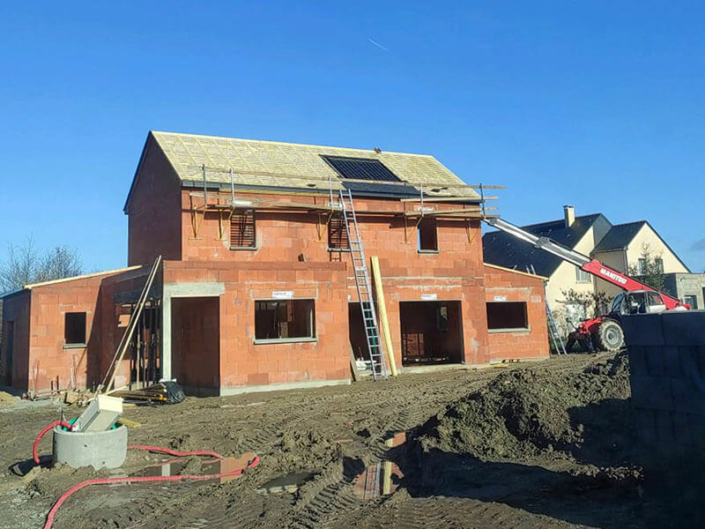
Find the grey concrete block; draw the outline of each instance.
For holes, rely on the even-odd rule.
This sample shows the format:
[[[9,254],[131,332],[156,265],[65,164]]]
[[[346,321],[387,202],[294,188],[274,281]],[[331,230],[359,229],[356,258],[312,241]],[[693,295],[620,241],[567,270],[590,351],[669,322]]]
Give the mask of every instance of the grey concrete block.
[[[682,345],[686,346],[691,345],[705,345],[705,311],[679,311],[675,312],[668,312],[660,314],[662,322],[663,335],[666,344],[678,346]]]
[[[645,353],[648,375],[656,377],[662,377],[667,376],[666,362],[665,362],[663,354],[663,346],[647,346],[645,349]]]
[[[625,335],[625,341],[628,346],[636,345],[649,346],[665,345],[660,314],[643,314],[641,315],[624,316],[622,319],[622,325]]]
[[[689,426],[693,443],[696,448],[705,449],[705,416],[698,414],[688,414]]]
[[[629,366],[631,376],[648,376],[648,371],[647,367],[645,346],[637,346],[628,346]]]
[[[672,378],[678,378],[682,376],[681,361],[682,352],[679,347],[669,346],[661,347],[662,363],[665,375]]]
[[[672,418],[675,441],[680,447],[693,447],[693,442],[690,424],[690,415],[686,413],[673,412]]]
[[[632,395],[632,401],[635,407],[645,409],[671,411],[674,410],[674,405],[670,379],[665,377],[658,377],[632,376],[630,380]]]
[[[680,347],[680,360],[681,364],[682,378],[688,380],[692,383],[694,390],[705,394],[705,348],[701,347]]]
[[[648,409],[634,408],[634,414],[636,422],[637,434],[642,443],[646,445],[652,445],[657,442],[657,435],[656,426],[655,411]]]
[[[671,411],[656,410],[655,412],[657,439],[659,444],[675,445],[676,441]]]
[[[705,418],[705,392],[696,385],[692,379],[671,379],[671,383],[673,399],[674,411],[691,413],[701,415]]]

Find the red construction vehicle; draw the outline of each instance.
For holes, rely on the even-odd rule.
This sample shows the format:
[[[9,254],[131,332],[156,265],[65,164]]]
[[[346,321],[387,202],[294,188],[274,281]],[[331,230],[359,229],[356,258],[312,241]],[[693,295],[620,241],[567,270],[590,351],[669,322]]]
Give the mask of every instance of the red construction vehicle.
[[[610,312],[602,316],[582,321],[574,332],[569,335],[567,347],[569,351],[576,342],[585,350],[603,349],[613,351],[621,349],[624,345],[624,336],[621,323],[622,315],[654,313],[675,309],[682,310],[689,310],[690,306],[682,303],[677,299],[656,290],[628,276],[609,267],[598,261],[566,247],[546,237],[539,237],[498,218],[484,218],[488,224],[532,245],[536,248],[544,250],[576,266],[584,271],[626,290],[614,299]]]

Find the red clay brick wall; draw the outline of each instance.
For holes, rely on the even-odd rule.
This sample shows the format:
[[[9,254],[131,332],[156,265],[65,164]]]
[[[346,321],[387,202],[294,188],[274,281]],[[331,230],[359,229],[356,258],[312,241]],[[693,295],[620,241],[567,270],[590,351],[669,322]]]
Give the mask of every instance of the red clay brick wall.
[[[2,328],[4,333],[2,345],[2,354],[0,361],[2,368],[0,372],[0,383],[5,384],[7,372],[9,343],[8,342],[8,322],[13,322],[13,344],[11,378],[11,386],[24,391],[29,390],[29,352],[30,318],[31,300],[29,291],[24,291],[5,298],[3,302],[3,324]]]
[[[220,297],[220,386],[233,388],[244,386],[299,382],[345,380],[350,376],[347,324],[347,310],[346,265],[337,263],[292,263],[283,267],[281,263],[174,262],[166,261],[164,272],[164,282],[223,282],[226,291]],[[272,291],[293,291],[293,297],[315,299],[317,342],[310,342],[267,344],[254,344],[255,299],[272,299]],[[193,374],[199,378],[208,377],[209,373]],[[206,368],[194,364],[193,369]]]
[[[545,306],[545,293],[542,279],[524,274],[501,269],[485,265],[485,301],[492,302],[496,297],[508,301],[523,301],[527,303],[527,313],[529,325],[529,331],[498,332],[490,331],[488,335],[489,341],[490,359],[495,360],[537,358],[549,357],[548,333]]]
[[[217,212],[210,212],[200,225],[197,237],[192,227],[191,200],[198,206],[203,201],[189,196],[190,190],[184,189],[182,193],[182,235],[183,261],[276,261],[281,263],[296,262],[300,254],[305,254],[307,262],[348,261],[350,256],[327,251],[326,213],[321,215],[323,223],[319,232],[318,214],[303,212],[256,212],[257,250],[229,250],[229,226],[226,218],[222,223],[223,233],[221,237]],[[460,269],[467,270],[468,263],[476,268],[482,266],[480,227],[479,220],[469,224],[463,220],[438,220],[439,253],[418,253],[417,248],[417,237],[414,219],[408,219],[406,231],[404,219],[398,218],[365,215],[364,211],[403,211],[404,207],[413,212],[414,204],[391,200],[355,199],[355,206],[361,235],[367,256],[376,255],[397,266],[408,267],[411,273],[447,276],[449,271],[455,273]],[[241,199],[256,202],[261,199],[326,205],[328,197],[322,197],[251,194],[242,194]],[[442,209],[457,209],[461,206],[438,203]],[[436,275],[435,268],[444,270]]]
[[[128,265],[151,264],[159,254],[168,259],[181,259],[181,242],[180,181],[158,145],[150,137],[127,205],[128,221]]]
[[[362,211],[413,211],[414,204],[388,200],[360,199],[355,201],[360,232],[367,257],[378,255],[387,300],[391,330],[397,362],[401,366],[401,340],[398,302],[403,301],[420,301],[423,294],[436,294],[438,299],[462,301],[462,308],[465,354],[464,363],[481,364],[489,361],[483,286],[484,273],[479,221],[438,220],[438,253],[421,253],[417,251],[417,236],[414,219],[409,219],[406,224],[402,218],[367,216]],[[184,213],[182,221],[183,237],[182,241],[184,261],[253,262],[278,262],[278,269],[287,270],[299,261],[299,255],[304,253],[307,263],[341,262],[347,264],[350,260],[349,253],[327,251],[326,214],[321,216],[322,226],[318,225],[319,214],[294,212],[260,212],[256,213],[257,250],[229,250],[229,226],[226,220],[222,222],[222,238],[217,213],[210,213],[201,224],[197,236],[193,233],[191,216],[188,212],[192,199],[185,190],[182,194]],[[243,194],[241,198],[255,201],[261,199],[325,204],[329,198],[277,195]],[[357,300],[354,278],[348,272],[348,291],[353,301]],[[457,205],[437,203],[442,209],[459,209]],[[271,279],[272,275],[264,272],[261,280]],[[339,317],[347,317],[347,307]]]
[[[32,387],[35,374],[37,372],[36,391],[51,389],[65,389],[70,385],[72,369],[74,373],[74,381],[78,387],[85,387],[89,378],[89,358],[100,353],[100,337],[99,326],[94,326],[100,283],[104,276],[94,276],[87,278],[34,287],[31,292],[31,320],[29,361],[30,387]],[[65,348],[64,334],[65,316],[66,312],[86,312],[86,346],[78,348]]]
[[[100,340],[101,349],[95,350],[95,354],[91,359],[95,364],[95,371],[98,375],[95,380],[96,383],[101,383],[107,372],[127,326],[119,326],[115,296],[129,294],[132,300],[136,300],[143,289],[151,267],[144,266],[140,268],[123,272],[106,278],[102,281],[99,298]],[[129,382],[129,350],[117,370],[114,387],[121,387]],[[155,278],[153,289],[159,292],[161,288],[161,274]]]

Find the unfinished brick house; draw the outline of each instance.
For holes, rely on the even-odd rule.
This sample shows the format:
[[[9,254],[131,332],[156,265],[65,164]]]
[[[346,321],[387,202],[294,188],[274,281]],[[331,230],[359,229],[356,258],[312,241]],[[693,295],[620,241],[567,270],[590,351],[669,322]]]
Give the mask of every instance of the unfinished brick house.
[[[177,380],[189,391],[200,394],[230,394],[245,391],[350,383],[351,355],[365,360],[367,347],[345,223],[340,210],[339,191],[352,191],[359,233],[367,256],[378,256],[393,354],[402,370],[437,363],[479,365],[501,360],[548,357],[543,278],[483,264],[479,195],[432,156],[153,132],[149,134],[124,207],[129,220],[127,269],[26,287],[4,297],[2,372],[6,385],[37,391],[98,384],[108,368],[155,258],[164,258],[126,356],[119,367],[115,385],[139,385],[164,378]]]

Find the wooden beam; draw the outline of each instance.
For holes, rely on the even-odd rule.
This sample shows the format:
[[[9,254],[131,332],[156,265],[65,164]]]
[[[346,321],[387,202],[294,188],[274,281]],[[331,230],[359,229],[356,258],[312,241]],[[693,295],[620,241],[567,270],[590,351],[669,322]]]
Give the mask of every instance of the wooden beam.
[[[371,256],[371,262],[380,320],[386,350],[392,376],[397,376],[397,369],[394,355],[390,329],[387,315],[386,306],[381,276],[378,256]]]

